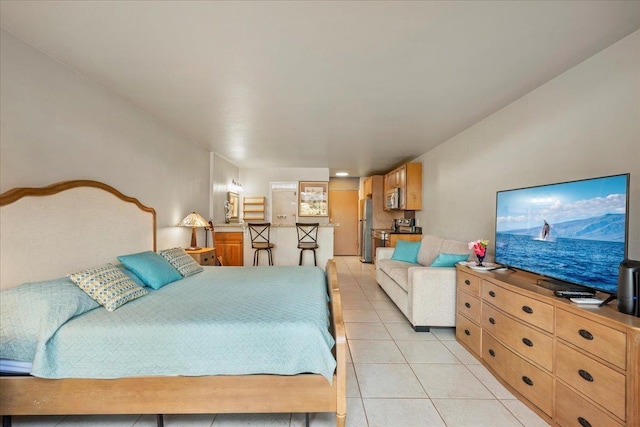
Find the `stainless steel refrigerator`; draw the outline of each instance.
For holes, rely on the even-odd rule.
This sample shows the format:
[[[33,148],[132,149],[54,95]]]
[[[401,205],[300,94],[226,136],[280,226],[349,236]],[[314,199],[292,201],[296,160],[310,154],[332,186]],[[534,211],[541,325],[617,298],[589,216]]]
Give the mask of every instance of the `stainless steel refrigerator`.
[[[367,198],[361,201],[360,237],[360,241],[361,261],[367,263],[373,263],[372,254],[372,240],[373,218],[373,200]]]

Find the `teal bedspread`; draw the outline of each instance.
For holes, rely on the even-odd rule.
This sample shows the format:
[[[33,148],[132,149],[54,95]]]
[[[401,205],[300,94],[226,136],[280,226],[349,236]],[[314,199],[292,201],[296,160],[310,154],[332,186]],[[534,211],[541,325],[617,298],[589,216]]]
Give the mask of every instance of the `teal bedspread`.
[[[71,319],[61,326],[41,351],[36,352],[32,375],[47,378],[112,378],[136,376],[180,376],[263,374],[292,375],[302,373],[320,373],[331,382],[336,363],[331,351],[335,342],[328,329],[329,324],[325,273],[318,267],[209,267],[203,272],[167,285],[112,312],[98,308]]]

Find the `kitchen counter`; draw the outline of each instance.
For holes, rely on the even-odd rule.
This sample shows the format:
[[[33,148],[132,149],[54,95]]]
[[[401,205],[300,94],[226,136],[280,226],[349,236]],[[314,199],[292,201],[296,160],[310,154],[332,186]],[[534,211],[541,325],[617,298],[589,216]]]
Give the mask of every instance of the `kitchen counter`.
[[[274,265],[298,265],[300,251],[297,247],[298,240],[297,231],[295,224],[271,224],[270,241],[276,246],[272,249]],[[334,228],[341,225],[338,223],[331,223],[327,224],[320,224],[318,234],[317,265],[324,269],[326,264],[327,260],[333,258],[334,232]],[[242,223],[228,223],[214,224],[215,233],[229,233],[233,232],[242,233],[243,237],[243,261],[245,266],[252,266],[254,251],[251,246],[251,240],[247,222]],[[305,251],[303,265],[313,265],[313,254],[309,251]],[[267,265],[266,255],[263,251],[260,255],[260,265]]]

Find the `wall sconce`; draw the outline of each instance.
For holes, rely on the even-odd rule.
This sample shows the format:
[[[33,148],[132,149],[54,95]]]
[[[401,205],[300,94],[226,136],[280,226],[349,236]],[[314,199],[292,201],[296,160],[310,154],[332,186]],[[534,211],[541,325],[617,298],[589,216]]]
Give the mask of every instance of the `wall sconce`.
[[[242,185],[238,182],[234,180],[232,180],[232,182],[229,186],[228,190],[229,192],[238,193],[242,192]]]

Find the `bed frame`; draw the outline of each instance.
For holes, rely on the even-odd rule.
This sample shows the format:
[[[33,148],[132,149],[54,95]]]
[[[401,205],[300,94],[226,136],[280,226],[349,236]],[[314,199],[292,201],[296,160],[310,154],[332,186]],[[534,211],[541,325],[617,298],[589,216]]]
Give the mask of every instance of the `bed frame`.
[[[331,384],[323,376],[316,374],[303,374],[291,376],[258,375],[180,377],[144,377],[113,379],[45,379],[29,376],[0,376],[0,414],[8,424],[12,415],[150,414],[239,413],[290,413],[335,412],[337,427],[344,427],[346,418],[346,339],[335,262],[329,259],[326,268],[328,291],[330,296],[331,332],[336,342],[333,352],[338,364]],[[50,279],[63,276],[68,272],[107,262],[116,262],[115,255],[155,249],[155,211],[109,186],[95,181],[79,180],[62,182],[41,188],[16,188],[0,195],[0,287],[7,288],[26,282]],[[32,259],[37,248],[38,260]]]

